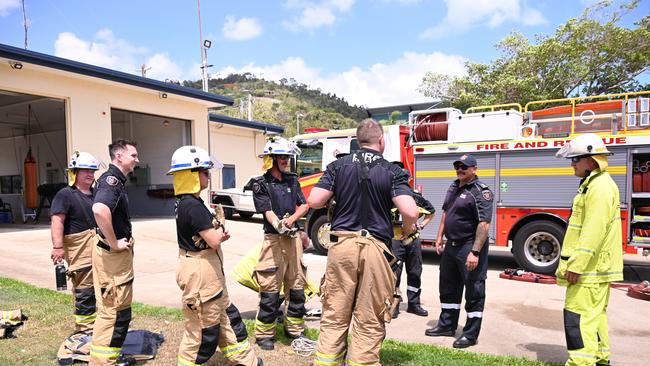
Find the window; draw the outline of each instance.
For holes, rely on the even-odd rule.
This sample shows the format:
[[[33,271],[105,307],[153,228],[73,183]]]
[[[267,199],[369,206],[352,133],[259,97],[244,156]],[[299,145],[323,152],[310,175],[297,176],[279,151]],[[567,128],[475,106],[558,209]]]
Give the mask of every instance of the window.
[[[225,165],[222,169],[222,188],[224,189],[231,188],[235,188],[236,184],[235,165]]]
[[[22,186],[22,177],[19,175],[15,175],[11,176],[0,176],[0,193],[5,194],[20,194]]]
[[[295,170],[299,177],[301,177],[321,172],[323,149],[323,143],[299,143],[298,146],[301,150],[301,154],[297,158]]]

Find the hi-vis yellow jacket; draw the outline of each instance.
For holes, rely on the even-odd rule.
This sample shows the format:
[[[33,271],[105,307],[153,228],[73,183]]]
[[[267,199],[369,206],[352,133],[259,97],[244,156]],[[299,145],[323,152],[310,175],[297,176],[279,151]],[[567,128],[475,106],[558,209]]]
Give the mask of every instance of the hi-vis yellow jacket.
[[[578,283],[586,284],[618,281],[623,279],[623,257],[619,191],[617,185],[606,170],[596,169],[582,182],[573,201],[572,212],[564,239],[559,266],[556,272],[558,285],[566,286],[565,273],[570,271],[581,275]]]

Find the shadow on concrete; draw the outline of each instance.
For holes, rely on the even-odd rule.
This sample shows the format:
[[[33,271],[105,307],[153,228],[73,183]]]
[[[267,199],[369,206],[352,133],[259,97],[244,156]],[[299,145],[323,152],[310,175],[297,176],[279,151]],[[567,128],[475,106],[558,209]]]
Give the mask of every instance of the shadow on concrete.
[[[560,345],[547,344],[539,343],[529,343],[525,344],[518,344],[517,347],[525,349],[536,353],[536,359],[542,361],[552,362],[560,364],[564,364],[568,358],[568,354],[565,347]]]

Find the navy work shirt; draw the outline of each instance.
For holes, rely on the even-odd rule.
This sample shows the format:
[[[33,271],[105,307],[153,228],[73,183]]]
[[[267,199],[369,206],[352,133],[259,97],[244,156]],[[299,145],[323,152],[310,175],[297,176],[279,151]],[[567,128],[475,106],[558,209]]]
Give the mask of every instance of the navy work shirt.
[[[361,164],[357,154],[361,154],[366,162],[371,162],[383,158],[379,152],[365,148],[356,153],[348,155],[330,163],[316,186],[333,192],[336,203],[333,213],[331,231],[358,231],[362,229],[361,222],[362,193],[361,188]],[[385,164],[379,163],[375,165],[369,170],[368,193],[369,206],[368,211],[368,231],[376,238],[386,243],[390,243],[393,233],[390,210],[393,205],[392,198],[401,195],[411,195],[411,190],[408,184],[408,176],[400,167],[386,162]]]
[[[283,172],[281,180],[276,179],[268,170],[264,175],[253,178],[250,183],[253,194],[254,204],[257,212],[264,214],[264,212],[272,210],[280,220],[287,214],[292,215],[296,210],[296,206],[307,203],[302,191],[296,174]],[[267,220],[265,216],[264,221],[264,233],[271,234],[279,234]]]
[[[189,251],[198,251],[210,248],[206,245],[201,248],[194,244],[192,237],[202,231],[213,227],[212,221],[213,217],[209,210],[202,199],[190,194],[177,196],[175,204],[175,210],[177,233],[177,237],[179,248]]]
[[[446,214],[444,225],[445,236],[449,240],[462,242],[473,240],[479,222],[491,222],[493,207],[493,195],[488,186],[479,181],[477,177],[462,187],[459,187],[459,179],[455,180],[448,189],[442,209]]]
[[[104,203],[110,210],[112,214],[112,223],[116,238],[118,240],[123,238],[130,239],[132,235],[132,229],[130,220],[129,203],[125,185],[126,177],[114,164],[109,164],[108,170],[99,177],[96,185],[94,203]]]
[[[67,186],[57,192],[52,201],[50,211],[51,215],[60,214],[65,214],[64,227],[64,235],[68,235],[78,233],[90,229],[94,229],[96,225],[92,209],[93,200],[92,187],[91,194],[88,195],[80,191],[75,187]]]

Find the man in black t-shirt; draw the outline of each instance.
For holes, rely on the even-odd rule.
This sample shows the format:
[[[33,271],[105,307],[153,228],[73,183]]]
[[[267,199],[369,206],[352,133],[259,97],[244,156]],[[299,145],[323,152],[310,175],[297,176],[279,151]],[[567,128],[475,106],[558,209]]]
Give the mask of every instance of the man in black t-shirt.
[[[90,349],[90,365],[116,365],[127,333],[131,318],[132,287],[134,278],[133,267],[133,249],[134,241],[132,235],[128,198],[125,185],[127,175],[132,172],[139,161],[135,142],[119,139],[109,145],[109,153],[112,161],[107,170],[97,181],[93,210],[98,229],[92,256],[93,268],[93,277],[97,302],[97,318],[94,326],[92,343]]]
[[[356,134],[361,150],[330,163],[308,198],[308,205],[315,209],[323,207],[333,196],[336,202],[333,212],[328,260],[321,292],[323,307],[317,351],[315,355],[314,365],[340,365],[347,361],[348,365],[379,365],[379,351],[385,335],[385,324],[391,320],[391,306],[394,300],[395,282],[391,266],[394,259],[389,249],[393,232],[390,216],[391,206],[397,207],[403,218],[403,233],[408,236],[414,232],[417,215],[417,210],[408,185],[408,176],[398,167],[385,160],[382,156],[385,146],[383,128],[373,119],[366,119],[358,125]],[[348,332],[352,334],[348,348]]]
[[[301,153],[295,144],[279,137],[272,137],[266,144],[260,157],[264,159],[265,174],[254,178],[248,184],[252,190],[256,211],[263,214],[264,242],[254,274],[260,286],[260,301],[255,326],[256,341],[259,347],[265,350],[273,350],[276,330],[276,317],[280,304],[280,289],[284,288],[285,298],[288,302],[284,325],[286,333],[289,337],[296,338],[301,336],[304,330],[305,300],[304,288],[306,280],[302,260],[303,249],[296,222],[309,210],[298,181],[296,174],[286,171],[291,157]]]
[[[92,213],[93,195],[92,186],[95,180],[95,173],[99,168],[100,162],[88,152],[74,151],[68,166],[68,186],[59,191],[53,199],[50,210],[51,214],[51,234],[53,247],[51,255],[54,265],[65,259],[68,265],[67,273],[71,281],[75,307],[75,332],[92,330],[96,315],[96,304],[93,283],[91,262],[93,238],[95,234],[95,221]]]
[[[179,266],[177,272],[177,283],[183,292],[182,297],[185,331],[179,347],[178,365],[200,365],[208,361],[219,346],[228,363],[248,366],[263,365],[262,360],[255,357],[255,352],[249,343],[245,325],[237,308],[230,301],[227,290],[223,267],[223,253],[220,245],[231,237],[225,227],[225,220],[222,215],[213,216],[200,197],[200,192],[208,187],[210,176],[209,169],[213,168],[215,164],[205,150],[195,146],[183,146],[175,151],[172,157],[169,173],[174,176],[175,212],[179,253]],[[217,168],[223,166],[219,162]]]

